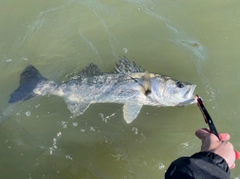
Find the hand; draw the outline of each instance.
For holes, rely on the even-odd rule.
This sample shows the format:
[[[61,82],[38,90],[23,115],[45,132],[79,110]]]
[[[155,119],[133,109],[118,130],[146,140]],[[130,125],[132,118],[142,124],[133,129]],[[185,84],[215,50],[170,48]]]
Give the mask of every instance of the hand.
[[[217,154],[223,158],[224,158],[230,168],[231,169],[235,167],[235,161],[236,159],[240,159],[240,152],[236,151],[234,151],[234,149],[233,145],[229,142],[227,141],[230,139],[230,135],[227,133],[223,133],[219,134],[221,141],[219,141],[219,139],[207,129],[198,129],[195,134],[198,138],[202,140],[201,152],[202,151],[209,151]]]

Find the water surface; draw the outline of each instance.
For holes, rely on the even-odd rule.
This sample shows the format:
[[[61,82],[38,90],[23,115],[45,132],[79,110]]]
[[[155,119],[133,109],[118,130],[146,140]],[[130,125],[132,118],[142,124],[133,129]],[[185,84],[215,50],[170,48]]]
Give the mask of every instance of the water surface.
[[[37,97],[25,102],[14,104],[8,104],[9,96],[17,87],[19,83],[19,76],[26,65],[32,64],[46,77],[53,80],[60,81],[68,74],[74,71],[79,71],[91,62],[95,63],[105,72],[112,70],[119,57],[124,55],[149,71],[167,75],[177,79],[187,81],[197,85],[196,91],[204,100],[207,108],[214,120],[219,132],[230,132],[231,140],[236,149],[240,150],[239,90],[240,86],[239,81],[240,14],[238,1],[194,1],[124,0],[120,1],[100,0],[69,0],[33,1],[27,0],[15,1],[9,1],[1,0],[0,5],[0,85],[0,152],[1,156],[0,169],[2,178],[76,178],[103,179],[121,178],[125,179],[152,178],[163,178],[166,169],[173,160],[184,155],[191,155],[199,150],[200,142],[194,135],[195,130],[202,127],[207,127],[196,105],[189,106],[182,108],[159,108],[147,106],[143,107],[137,119],[132,124],[125,124],[122,113],[122,104],[94,104],[80,117],[72,118],[63,99],[55,96],[47,97]],[[232,172],[232,178],[240,178],[240,162],[236,161],[236,167]]]

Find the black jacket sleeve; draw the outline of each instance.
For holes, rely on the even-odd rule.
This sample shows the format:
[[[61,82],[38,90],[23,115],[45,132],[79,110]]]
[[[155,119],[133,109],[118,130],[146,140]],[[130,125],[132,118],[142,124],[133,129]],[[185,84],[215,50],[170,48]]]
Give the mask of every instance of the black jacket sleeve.
[[[226,162],[223,158],[216,154],[211,152],[200,152],[195,154],[190,157],[182,157],[172,162],[165,174],[165,179],[230,179],[230,170],[227,163]]]

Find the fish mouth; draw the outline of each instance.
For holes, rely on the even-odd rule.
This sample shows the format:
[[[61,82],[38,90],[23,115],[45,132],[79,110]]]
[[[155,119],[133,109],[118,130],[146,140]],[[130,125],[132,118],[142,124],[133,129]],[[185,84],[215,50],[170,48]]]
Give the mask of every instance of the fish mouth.
[[[196,87],[196,85],[192,85],[187,91],[184,95],[184,97],[186,100],[180,103],[179,106],[181,106],[189,104],[197,103],[196,97],[197,96],[193,94]]]
[[[187,91],[184,95],[185,98],[190,99],[195,99],[195,95],[193,95],[194,91],[196,87],[196,85],[192,85]]]

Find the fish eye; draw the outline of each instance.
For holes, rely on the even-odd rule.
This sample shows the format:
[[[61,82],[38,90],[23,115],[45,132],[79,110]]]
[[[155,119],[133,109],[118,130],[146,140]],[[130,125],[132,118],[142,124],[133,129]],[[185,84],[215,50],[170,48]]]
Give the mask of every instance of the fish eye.
[[[176,86],[179,88],[183,88],[184,86],[185,85],[181,82],[176,82]]]

